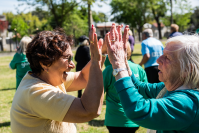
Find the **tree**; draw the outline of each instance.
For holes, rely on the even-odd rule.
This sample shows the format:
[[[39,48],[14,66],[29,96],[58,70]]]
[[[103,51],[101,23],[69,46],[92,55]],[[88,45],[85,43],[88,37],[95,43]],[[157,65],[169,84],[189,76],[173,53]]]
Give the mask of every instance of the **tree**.
[[[38,8],[45,6],[49,8],[48,9],[51,13],[53,15],[52,19],[54,20],[56,27],[63,27],[63,24],[65,20],[69,17],[71,13],[79,4],[79,3],[75,1],[77,0],[58,0],[60,1],[56,0],[19,0],[17,1],[22,1],[27,3],[29,5],[34,6],[38,6]],[[53,28],[55,28],[54,26]]]
[[[176,3],[174,4],[174,8],[178,10],[174,10],[173,15],[173,23],[177,24],[179,26],[179,30],[182,31],[183,31],[189,27],[190,27],[189,23],[190,25],[192,11],[191,6],[189,2],[190,1],[184,0],[185,1],[181,0],[176,0]],[[160,20],[167,26],[170,26],[171,22],[170,24],[170,17],[172,16],[166,16]]]
[[[159,35],[159,39],[162,39],[161,28],[160,18],[164,17],[167,11],[166,2],[167,1],[161,0],[149,0],[149,9],[151,9],[153,15],[155,20],[156,20],[158,27]]]
[[[136,28],[137,31],[139,36],[139,40],[141,41],[141,37],[140,34],[142,31],[143,26],[150,18],[150,13],[148,11],[146,0],[112,0],[112,2],[110,4],[112,8],[112,13],[114,16],[115,17],[111,20],[117,21],[118,23],[122,23],[122,22],[130,25],[130,27],[135,28]]]
[[[196,7],[195,10],[194,10],[192,15],[191,16],[191,24],[193,24],[195,29],[198,29],[199,27],[199,7]]]
[[[41,21],[45,19],[48,20],[50,16],[50,13],[49,12],[42,9],[38,7],[37,6],[35,10],[31,12],[32,14],[32,16],[37,16],[39,19]]]
[[[9,26],[10,25],[15,16],[12,12],[3,12],[3,15],[6,16],[6,20],[9,22]]]
[[[34,15],[34,17],[31,12],[25,14],[23,13],[22,13],[17,16],[21,16],[26,23],[27,23],[29,27],[28,32],[30,34],[34,33],[38,30],[42,28],[43,25],[47,23],[47,20],[43,19],[40,21],[38,17]]]
[[[94,10],[92,13],[93,21],[97,23],[98,22],[107,22],[108,21],[108,17],[106,16],[107,15],[101,12],[96,13]]]
[[[90,30],[90,28],[93,20],[92,16],[93,17],[91,9],[92,4],[93,4],[98,0],[82,0],[85,1],[87,3],[88,7],[88,35]],[[99,0],[102,2],[107,1],[105,0]],[[101,6],[100,4],[99,6]]]
[[[25,35],[28,35],[28,31],[29,27],[26,22],[25,22],[21,16],[19,16],[15,17],[12,21],[11,26],[11,30],[16,32],[16,36],[15,37],[19,40],[21,40],[19,39]],[[17,34],[18,33],[20,34]]]

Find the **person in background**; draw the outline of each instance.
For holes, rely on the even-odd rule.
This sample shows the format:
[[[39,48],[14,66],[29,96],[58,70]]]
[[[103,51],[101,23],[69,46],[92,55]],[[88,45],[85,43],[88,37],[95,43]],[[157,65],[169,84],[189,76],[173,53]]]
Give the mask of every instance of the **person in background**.
[[[134,50],[134,47],[135,43],[132,31],[130,29],[128,33],[129,35],[129,39],[128,40],[130,44],[131,50],[131,54]]]
[[[11,124],[11,129],[13,133],[74,133],[78,132],[74,123],[80,123],[87,122],[99,116],[100,115],[104,97],[103,80],[101,65],[102,58],[101,55],[101,49],[103,42],[101,39],[98,41],[95,27],[92,25],[90,32],[90,40],[91,60],[81,71],[75,72],[70,72],[75,66],[72,60],[73,53],[71,49],[72,41],[71,37],[65,35],[64,31],[61,29],[57,29],[53,31],[42,31],[36,34],[33,40],[28,44],[26,54],[32,70],[27,73],[22,80],[14,96],[10,112]],[[79,90],[85,88],[85,90],[81,98],[77,98],[71,95],[67,94],[67,92]]]
[[[131,49],[131,56],[132,54],[132,53],[134,50],[135,41],[133,35],[132,31],[130,29],[128,33],[129,35],[129,39],[128,39]],[[133,58],[128,59],[132,62],[135,62],[131,59]]]
[[[125,113],[116,90],[114,86],[115,80],[115,78],[112,73],[113,71],[112,65],[107,63],[108,64],[105,64],[106,67],[103,72],[104,89],[104,93],[106,93],[106,109],[104,125],[106,125],[106,126],[109,131],[109,133],[135,133],[135,132],[139,127],[140,126],[136,124],[126,117]],[[140,65],[133,63],[129,60],[131,56],[131,50],[129,42],[127,42],[127,54],[128,64],[133,73],[137,79],[143,82],[147,82],[147,78],[146,74],[144,70]]]
[[[141,50],[143,57],[140,63],[139,64],[141,67],[144,63],[144,65],[148,80],[149,83],[156,83],[160,82],[158,76],[158,63],[156,61],[163,53],[163,48],[164,50],[163,44],[158,40],[154,38],[153,37],[153,33],[151,29],[145,29],[142,34],[142,38],[143,40],[141,46],[142,47]]]
[[[170,33],[171,33],[168,38],[168,39],[172,37],[183,35],[182,33],[178,32],[179,28],[180,27],[176,24],[171,24]]]
[[[26,52],[26,48],[28,44],[29,43],[30,43],[32,39],[30,37],[26,36],[24,36],[21,40],[19,44],[19,49],[18,47],[17,51],[9,65],[10,68],[14,70],[15,68],[16,70],[16,89],[17,89],[22,79],[27,72],[31,70],[29,63],[26,57],[25,50]]]
[[[76,63],[77,61],[76,67],[76,71],[81,71],[86,65],[90,60],[90,55],[89,42],[89,38],[87,36],[83,35],[84,36],[79,37],[79,46],[76,52],[75,59]],[[78,90],[78,98],[81,98],[82,94],[82,90]]]
[[[119,32],[110,30],[111,36],[106,35],[108,56],[114,70],[120,70],[115,73],[115,77],[116,81],[114,85],[119,96],[122,106],[127,117],[134,122],[139,125],[146,128],[153,129],[155,133],[199,133],[199,37],[197,36],[186,35],[174,37],[167,40],[165,48],[162,55],[157,59],[159,71],[159,77],[160,83],[143,83],[136,79],[133,73],[131,76],[127,70],[127,66],[125,62],[126,50],[125,41],[120,38],[122,38]],[[124,34],[127,35],[129,28],[127,25],[125,28]]]

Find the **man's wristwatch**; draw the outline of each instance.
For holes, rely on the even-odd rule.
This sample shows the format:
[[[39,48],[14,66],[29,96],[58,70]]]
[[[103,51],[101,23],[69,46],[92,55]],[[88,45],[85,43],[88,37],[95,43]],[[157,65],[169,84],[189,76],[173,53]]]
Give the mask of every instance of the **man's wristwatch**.
[[[114,77],[118,75],[118,73],[122,71],[127,70],[127,68],[119,68],[117,69],[113,69],[113,75]]]

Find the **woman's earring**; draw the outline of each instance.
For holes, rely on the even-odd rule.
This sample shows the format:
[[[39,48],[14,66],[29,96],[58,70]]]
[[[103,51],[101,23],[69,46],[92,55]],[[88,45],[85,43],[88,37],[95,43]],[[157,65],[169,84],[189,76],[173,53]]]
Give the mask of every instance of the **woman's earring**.
[[[49,73],[48,70],[45,70],[47,74]]]

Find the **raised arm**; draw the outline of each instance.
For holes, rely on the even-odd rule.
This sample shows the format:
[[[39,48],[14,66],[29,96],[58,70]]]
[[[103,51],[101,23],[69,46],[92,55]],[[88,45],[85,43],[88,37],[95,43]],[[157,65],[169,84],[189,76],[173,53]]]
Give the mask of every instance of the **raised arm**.
[[[102,45],[98,45],[97,38],[97,33],[96,35],[93,25],[90,32],[90,39],[91,43],[90,47],[91,51],[91,60],[87,66],[80,72],[84,75],[88,73],[89,75],[88,82],[85,90],[81,98],[75,98],[75,99],[70,107],[69,111],[68,111],[63,120],[64,121],[68,122],[72,122],[76,123],[89,121],[96,117],[100,114],[103,102],[104,93],[103,88],[103,78],[101,68],[101,51],[99,50],[101,46]],[[86,75],[85,80],[87,80],[87,76]],[[79,86],[79,84],[76,84],[76,86]]]
[[[87,85],[89,78],[90,67],[91,65],[92,60],[90,60],[87,64],[81,71],[75,72],[75,75],[74,80],[67,90],[67,92],[80,90],[85,88]],[[96,30],[94,26],[93,29],[91,29],[89,38],[91,42],[90,43],[95,41],[91,41],[94,40],[94,36],[93,38],[92,35],[95,34]],[[103,43],[103,39],[101,39],[96,43],[98,43],[99,53],[101,54],[102,45],[104,45]],[[103,64],[105,60],[105,57],[100,57],[100,61],[98,61],[102,64],[100,66],[102,69]],[[91,49],[91,44],[90,46],[90,51]]]

